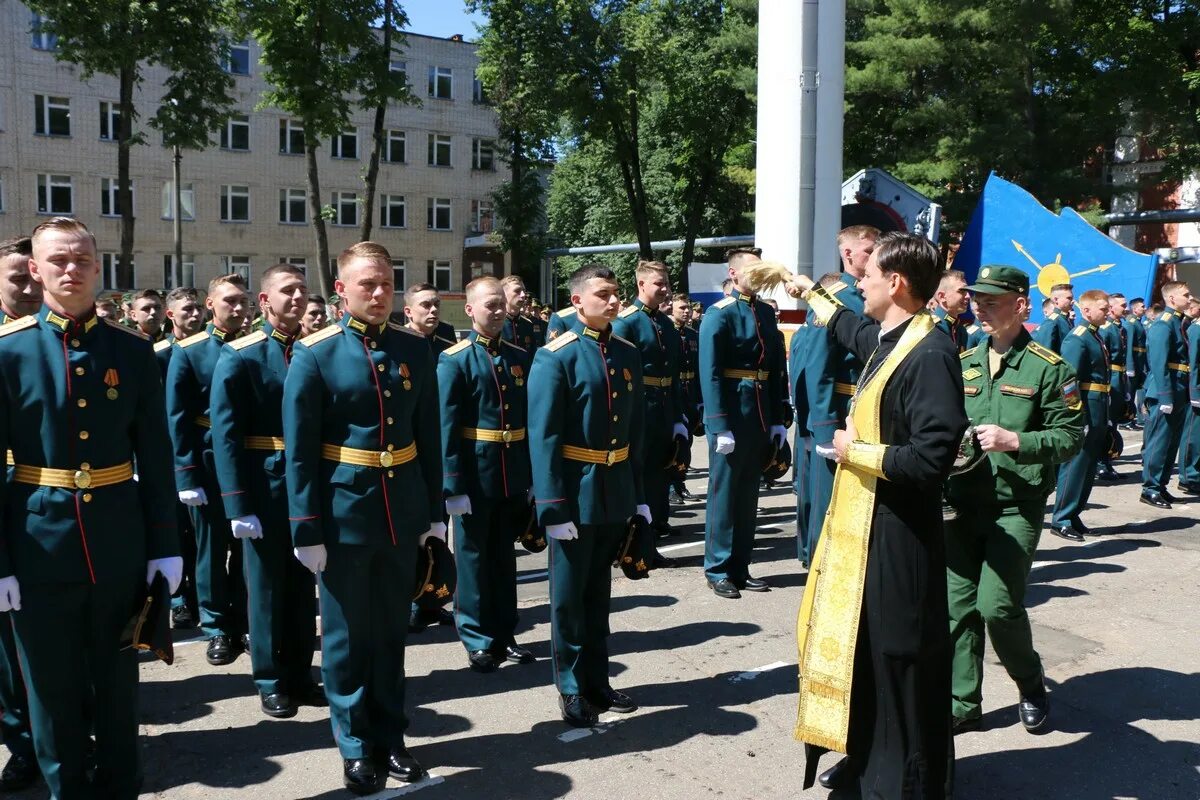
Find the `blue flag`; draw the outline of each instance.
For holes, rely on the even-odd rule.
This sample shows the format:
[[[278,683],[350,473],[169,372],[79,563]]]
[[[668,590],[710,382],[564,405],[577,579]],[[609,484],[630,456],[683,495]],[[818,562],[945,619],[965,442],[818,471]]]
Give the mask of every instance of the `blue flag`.
[[[981,266],[1001,264],[1013,266],[1026,272],[1030,278],[1032,308],[1029,322],[1042,322],[1041,304],[1049,295],[1054,284],[1073,284],[1075,297],[1090,289],[1124,293],[1127,298],[1150,297],[1159,257],[1129,250],[1098,230],[1069,207],[1056,216],[1022,188],[993,174],[989,176],[952,266],[964,273],[971,284]]]

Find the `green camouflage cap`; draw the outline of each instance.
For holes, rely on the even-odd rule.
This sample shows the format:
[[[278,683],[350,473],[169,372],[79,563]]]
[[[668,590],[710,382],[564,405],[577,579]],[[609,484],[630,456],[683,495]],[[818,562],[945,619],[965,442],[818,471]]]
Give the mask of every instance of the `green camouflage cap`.
[[[1027,294],[1029,290],[1029,276],[1023,271],[1015,267],[1004,265],[986,265],[980,269],[975,283],[966,287],[970,292],[996,295],[1017,292]]]

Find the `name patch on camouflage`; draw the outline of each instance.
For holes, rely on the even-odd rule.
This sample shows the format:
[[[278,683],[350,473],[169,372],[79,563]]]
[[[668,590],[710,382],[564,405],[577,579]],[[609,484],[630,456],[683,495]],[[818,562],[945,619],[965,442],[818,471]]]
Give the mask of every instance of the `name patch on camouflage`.
[[[1004,384],[999,387],[1000,392],[1004,394],[1025,397],[1033,397],[1037,391],[1032,387],[1017,386],[1009,384]]]
[[[1081,409],[1082,405],[1077,381],[1071,380],[1060,386],[1060,392],[1067,407],[1073,410],[1077,410]]]
[[[970,386],[964,385],[964,394],[970,396],[974,396],[978,395],[981,391],[981,387],[975,386]]]

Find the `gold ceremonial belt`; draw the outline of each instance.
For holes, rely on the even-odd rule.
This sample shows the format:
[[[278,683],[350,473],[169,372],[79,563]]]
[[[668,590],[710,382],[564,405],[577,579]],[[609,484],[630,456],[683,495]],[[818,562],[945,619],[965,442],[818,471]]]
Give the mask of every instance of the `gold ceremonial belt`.
[[[243,444],[246,449],[256,450],[281,451],[285,449],[285,443],[283,437],[263,436],[246,436],[243,440]]]
[[[1186,364],[1178,363],[1168,363],[1167,366],[1169,369],[1186,373],[1190,372],[1190,366]]]
[[[1092,383],[1080,383],[1079,386],[1082,390],[1096,392],[1104,394],[1110,393],[1111,388],[1108,384]]]
[[[696,378],[696,372],[680,372],[680,380],[692,380]]]
[[[610,466],[627,460],[629,453],[629,446],[614,450],[597,450],[567,445],[561,447],[563,457],[570,460],[588,463]]]
[[[12,479],[19,483],[49,487],[69,489],[92,489],[116,484],[131,480],[134,473],[132,462],[126,462],[120,465],[98,469],[82,469],[76,470],[47,468],[16,464],[13,470]]]
[[[725,369],[721,371],[722,377],[741,380],[766,381],[769,376],[769,371],[765,371]]]
[[[1115,364],[1111,364],[1111,371],[1118,373],[1125,373],[1125,364]]]
[[[472,440],[490,442],[507,443],[524,440],[526,436],[526,429],[520,428],[513,430],[499,430],[472,428],[463,428],[461,434],[463,438]]]
[[[658,378],[654,377],[644,376],[643,381],[645,386],[659,388],[669,388],[672,384],[673,379],[670,377]]]
[[[835,390],[835,393],[849,396],[853,396],[856,390],[856,385],[846,383],[836,382],[834,386]]]
[[[194,418],[194,423],[203,428],[211,429],[211,419],[207,416],[198,416]]]
[[[6,453],[7,466],[11,467],[15,465],[15,462],[13,454],[11,450],[7,450]]]
[[[386,468],[411,461],[417,457],[417,448],[415,442],[399,450],[378,451],[344,447],[328,444],[321,444],[321,454],[324,459],[340,463],[366,467]]]
[[[1134,352],[1143,353],[1147,352],[1147,348],[1143,347],[1133,347],[1132,349]]]

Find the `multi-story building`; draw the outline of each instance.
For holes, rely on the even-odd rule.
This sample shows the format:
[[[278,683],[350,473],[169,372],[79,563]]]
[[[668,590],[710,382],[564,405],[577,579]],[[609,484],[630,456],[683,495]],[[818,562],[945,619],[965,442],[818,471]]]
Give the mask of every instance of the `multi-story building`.
[[[50,215],[68,214],[87,222],[99,241],[106,290],[193,285],[203,288],[218,273],[241,272],[253,283],[268,266],[283,260],[305,265],[314,263],[316,246],[308,208],[303,126],[276,108],[257,108],[268,86],[258,62],[259,48],[253,40],[234,45],[225,67],[234,78],[235,114],[204,151],[184,151],[181,164],[183,265],[174,265],[174,194],[172,149],[162,145],[161,135],[146,123],[162,96],[166,70],[151,66],[135,97],[135,129],[146,141],[132,149],[131,172],[136,220],[133,286],[121,285],[117,272],[120,225],[117,189],[118,83],[113,76],[96,75],[84,82],[77,67],[56,60],[54,38],[35,30],[36,18],[24,5],[0,3],[0,238],[25,232]],[[397,289],[425,280],[454,295],[477,275],[504,273],[504,256],[487,240],[494,221],[490,193],[507,175],[495,147],[496,119],[475,78],[477,46],[458,37],[444,39],[409,33],[403,57],[391,67],[406,74],[418,105],[389,108],[375,200],[373,237],[394,255]],[[318,153],[322,201],[335,212],[327,225],[331,256],[358,240],[366,168],[370,153],[373,110],[355,109],[345,132],[322,144]]]

